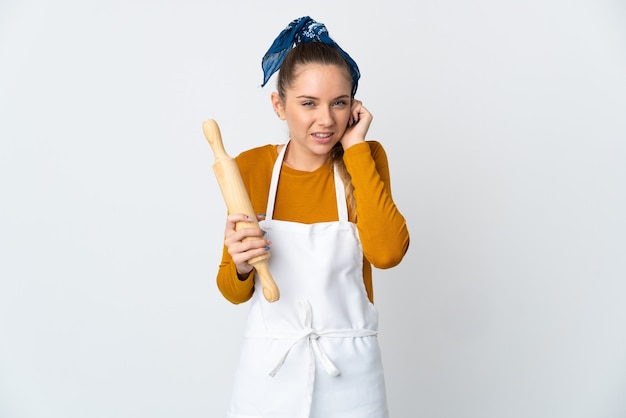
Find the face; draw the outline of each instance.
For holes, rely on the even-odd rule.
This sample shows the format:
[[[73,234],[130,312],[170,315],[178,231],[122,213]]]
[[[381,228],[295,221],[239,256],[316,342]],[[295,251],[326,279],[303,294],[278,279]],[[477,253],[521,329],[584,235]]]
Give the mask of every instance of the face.
[[[326,161],[328,154],[334,145],[339,142],[347,128],[348,122],[351,115],[351,79],[345,70],[334,65],[309,64],[298,68],[296,72],[293,85],[285,93],[284,101],[280,99],[277,93],[272,94],[272,99],[274,107],[279,116],[287,121],[291,138],[286,162],[292,165],[302,165],[301,169],[318,167]]]

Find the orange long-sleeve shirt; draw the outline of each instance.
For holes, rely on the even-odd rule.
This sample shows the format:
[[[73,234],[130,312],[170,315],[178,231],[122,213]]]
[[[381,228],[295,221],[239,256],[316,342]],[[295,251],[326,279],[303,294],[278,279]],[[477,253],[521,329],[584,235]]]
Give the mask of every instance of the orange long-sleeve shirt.
[[[409,235],[405,220],[397,208],[392,198],[387,157],[382,145],[376,141],[369,141],[347,148],[343,157],[346,167],[351,176],[356,204],[356,214],[349,213],[350,220],[355,219],[364,254],[363,267],[364,284],[369,298],[373,303],[372,266],[383,269],[395,266],[402,260],[409,246]],[[297,171],[283,164],[274,209],[274,219],[304,223],[327,222],[337,220],[337,208],[333,175],[328,164],[312,172]],[[272,170],[278,156],[277,145],[266,145],[243,152],[235,158],[256,214],[266,213]],[[244,281],[238,279],[235,266],[225,245],[217,276],[217,285],[223,296],[233,303],[241,303],[250,299],[254,290],[254,282],[250,278]]]

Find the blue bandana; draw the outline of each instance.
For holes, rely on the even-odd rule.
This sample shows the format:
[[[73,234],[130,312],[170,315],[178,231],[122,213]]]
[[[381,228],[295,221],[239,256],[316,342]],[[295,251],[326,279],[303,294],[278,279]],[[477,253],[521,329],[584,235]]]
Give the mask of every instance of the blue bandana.
[[[279,70],[286,56],[293,47],[302,43],[313,42],[321,42],[336,48],[341,55],[347,62],[350,66],[352,79],[352,96],[354,97],[357,89],[360,73],[356,62],[331,39],[324,24],[317,22],[308,16],[305,16],[294,20],[280,33],[262,59],[262,67],[264,74],[263,87],[274,73]]]

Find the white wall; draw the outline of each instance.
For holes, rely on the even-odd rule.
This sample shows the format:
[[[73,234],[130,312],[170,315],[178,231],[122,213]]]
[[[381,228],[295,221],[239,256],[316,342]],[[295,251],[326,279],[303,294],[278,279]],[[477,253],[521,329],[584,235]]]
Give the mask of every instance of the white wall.
[[[231,155],[255,145],[284,142],[287,130],[272,113],[269,98],[272,86],[261,89],[260,59],[280,30],[295,17],[308,15],[327,24],[331,35],[358,61],[363,74],[358,95],[376,116],[370,134],[384,144],[389,155],[395,199],[408,220],[413,244],[400,267],[375,273],[376,302],[381,315],[381,345],[384,352],[391,412],[394,418],[623,418],[626,414],[626,220],[626,5],[620,1],[599,0],[463,1],[368,1],[266,2],[0,0],[0,418],[224,417],[247,305],[232,306],[221,297],[213,282],[220,256],[225,209],[211,167],[213,157],[201,131],[202,120],[216,118]]]

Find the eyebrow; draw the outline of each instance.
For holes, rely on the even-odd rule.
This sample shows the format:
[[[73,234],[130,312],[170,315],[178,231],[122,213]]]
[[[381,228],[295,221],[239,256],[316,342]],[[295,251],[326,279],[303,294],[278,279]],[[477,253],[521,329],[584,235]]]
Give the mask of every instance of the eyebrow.
[[[305,95],[301,95],[296,97],[298,99],[304,99],[315,100],[319,100],[319,98],[317,97]],[[346,98],[350,98],[350,95],[345,94],[347,95],[342,95],[333,99],[334,100],[342,99]]]

